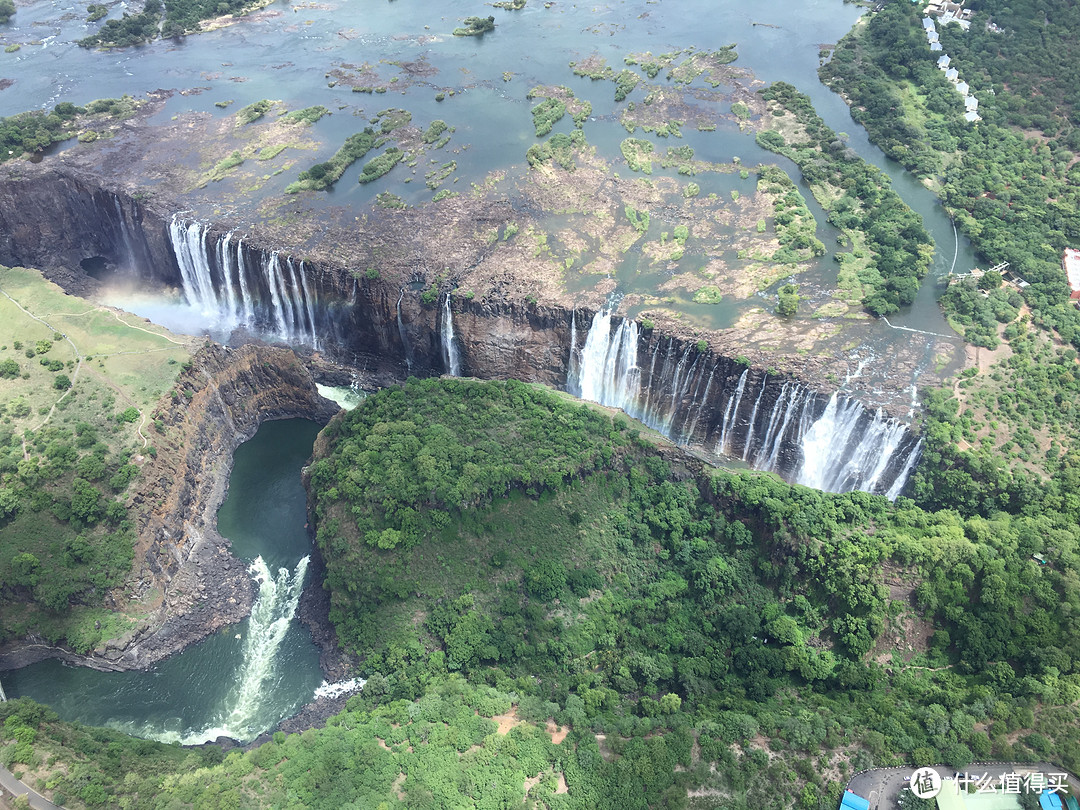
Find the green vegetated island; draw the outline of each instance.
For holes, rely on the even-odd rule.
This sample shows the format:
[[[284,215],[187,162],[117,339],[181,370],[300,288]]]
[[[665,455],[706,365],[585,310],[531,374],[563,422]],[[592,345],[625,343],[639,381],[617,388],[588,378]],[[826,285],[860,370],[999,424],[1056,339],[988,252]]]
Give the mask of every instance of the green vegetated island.
[[[1066,493],[1059,509],[1032,503],[1019,512],[968,517],[858,493],[831,495],[783,483],[770,475],[726,473],[689,460],[622,417],[524,383],[432,379],[381,391],[333,421],[320,438],[309,478],[319,547],[326,560],[332,619],[343,647],[360,655],[367,685],[328,725],[223,756],[214,746],[188,751],[65,723],[25,699],[1,706],[4,765],[43,779],[55,799],[71,806],[188,807],[499,807],[530,801],[546,807],[683,807],[689,790],[722,798],[709,806],[835,808],[848,773],[871,765],[1052,758],[1070,769],[1080,766],[1079,684],[1071,671],[1080,654],[1080,633],[1069,617],[1079,608],[1077,493]]]

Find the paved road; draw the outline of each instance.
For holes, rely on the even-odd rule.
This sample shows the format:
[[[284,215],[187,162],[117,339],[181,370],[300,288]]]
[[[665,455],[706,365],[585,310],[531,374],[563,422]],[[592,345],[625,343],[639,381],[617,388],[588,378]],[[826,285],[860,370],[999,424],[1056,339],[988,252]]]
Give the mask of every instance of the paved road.
[[[904,777],[910,777],[915,769],[911,767],[877,769],[855,776],[846,787],[854,792],[870,801],[870,810],[893,810],[897,798],[902,788],[908,784]],[[998,764],[972,765],[965,769],[967,774],[981,776],[986,773],[996,778],[1007,773],[1041,773],[1045,774],[1065,772],[1063,768],[1046,763],[996,763]],[[944,777],[952,778],[957,770],[945,765],[935,765],[935,769]],[[1074,796],[1080,793],[1080,781],[1070,774],[1068,780]]]
[[[49,801],[16,779],[10,771],[0,765],[0,784],[7,793],[15,796],[28,795],[30,806],[38,810],[64,810],[63,808]]]

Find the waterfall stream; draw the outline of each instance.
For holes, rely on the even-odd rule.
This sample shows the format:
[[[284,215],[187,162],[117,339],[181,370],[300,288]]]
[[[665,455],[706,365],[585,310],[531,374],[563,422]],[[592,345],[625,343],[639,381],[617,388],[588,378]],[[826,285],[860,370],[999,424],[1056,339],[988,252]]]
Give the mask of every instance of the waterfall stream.
[[[243,740],[252,739],[263,728],[259,724],[264,707],[262,695],[274,675],[276,654],[295,614],[303,588],[309,557],[304,555],[292,571],[282,566],[274,576],[260,555],[251,564],[249,570],[258,588],[243,643],[242,661],[235,683],[222,702],[217,715],[221,722],[218,726],[195,732],[180,740],[186,744],[196,744],[222,736]]]
[[[316,349],[320,348],[320,333],[318,289],[310,283],[304,261],[297,263],[275,251],[261,255],[261,260],[251,265],[247,260],[242,238],[234,238],[233,232],[212,238],[204,223],[184,221],[175,215],[169,226],[170,242],[180,270],[182,294],[203,328],[224,333],[226,338],[236,328],[243,327],[293,345],[307,345]]]
[[[676,442],[709,446],[716,455],[743,461],[755,469],[772,471],[793,482],[832,492],[858,490],[882,494],[893,500],[899,495],[921,451],[921,441],[902,423],[838,391],[827,397],[789,379],[777,377],[678,344],[674,339],[644,337],[635,322],[625,318],[614,327],[610,311],[599,311],[593,318],[578,362],[573,362],[566,389],[587,399],[618,408]],[[649,357],[647,374],[637,359],[647,351]],[[573,321],[571,342],[576,345],[576,325]],[[857,376],[868,360],[863,360],[852,376]]]
[[[449,291],[446,296],[442,321],[440,329],[446,373],[452,376],[461,376],[461,368],[460,357],[454,334],[450,295]]]

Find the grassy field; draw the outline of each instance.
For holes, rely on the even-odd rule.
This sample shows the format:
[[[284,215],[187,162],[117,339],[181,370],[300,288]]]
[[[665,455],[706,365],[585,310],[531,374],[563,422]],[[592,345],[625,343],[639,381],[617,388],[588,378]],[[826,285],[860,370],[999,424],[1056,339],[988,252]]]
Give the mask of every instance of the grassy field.
[[[129,486],[137,479],[146,457],[155,453],[148,415],[190,358],[194,340],[177,337],[137,317],[68,295],[34,270],[0,267],[0,612],[0,638],[35,631],[54,641],[65,640],[80,651],[89,650],[105,639],[122,634],[131,625],[131,617],[111,615],[100,606],[104,592],[123,583],[131,567],[134,527],[128,515]]]
[[[48,422],[69,423],[85,421],[102,426],[128,407],[146,411],[168,390],[193,348],[193,339],[175,336],[137,316],[93,304],[65,293],[32,269],[0,268],[0,362],[10,358],[19,363],[20,375],[13,379],[0,379],[0,403],[5,404],[4,422],[20,430],[41,428],[51,408],[56,408]],[[110,446],[138,441],[138,422],[121,429]],[[72,389],[65,392],[54,387],[59,372],[73,381]],[[16,416],[11,406],[18,399],[31,406],[28,416]],[[54,373],[40,363],[42,359],[65,362],[63,371]],[[35,345],[41,340],[53,343],[49,351],[39,354]]]

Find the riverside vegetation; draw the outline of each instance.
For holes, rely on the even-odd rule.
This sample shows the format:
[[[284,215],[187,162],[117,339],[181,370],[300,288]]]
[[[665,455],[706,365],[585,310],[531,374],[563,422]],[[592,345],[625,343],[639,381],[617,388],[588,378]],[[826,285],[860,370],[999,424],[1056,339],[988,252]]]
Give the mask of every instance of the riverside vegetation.
[[[703,787],[713,798],[694,806],[834,808],[845,772],[874,765],[1050,758],[1073,770],[1079,767],[1080,632],[1070,618],[1080,607],[1077,548],[1080,500],[970,517],[860,493],[831,495],[784,483],[769,475],[723,473],[662,451],[625,418],[524,383],[432,379],[381,391],[333,421],[320,440],[310,479],[319,546],[326,558],[333,620],[343,647],[360,654],[367,684],[327,726],[223,757],[212,747],[177,756],[164,746],[61,723],[25,700],[3,706],[3,763],[36,775],[72,807],[110,803],[130,807],[514,807],[527,797],[548,808],[686,807],[688,789]],[[915,655],[882,641],[900,636],[918,640]],[[44,774],[49,756],[68,763],[67,771]]]
[[[1076,351],[1080,346],[1080,312],[1071,305],[1060,260],[1064,247],[1076,245],[1075,217],[1080,207],[1080,179],[1075,161],[1077,113],[1073,96],[1063,92],[1071,74],[1058,51],[1039,45],[1048,36],[1072,49],[1076,22],[1062,3],[1045,3],[1043,16],[1035,16],[1031,2],[1014,7],[993,1],[981,6],[967,33],[955,25],[939,26],[941,41],[980,100],[981,121],[972,126],[963,120],[960,96],[936,67],[937,55],[927,49],[918,10],[891,3],[845,37],[820,76],[853,104],[853,114],[886,152],[920,176],[927,177],[987,265],[1008,261],[1010,270],[1030,283],[1023,290],[1004,283],[996,272],[951,285],[941,300],[947,314],[973,345],[999,350],[990,368],[969,368],[955,386],[925,395],[924,457],[913,480],[912,494],[927,507],[949,506],[967,514],[1052,512],[1076,498],[1077,434],[1073,410],[1076,399]],[[1005,34],[988,28],[989,23],[1009,25]],[[1025,93],[1035,81],[1046,93]]]
[[[821,69],[821,78],[853,104],[853,116],[866,126],[871,139],[918,176],[933,178],[944,203],[987,266],[1009,261],[1010,269],[1031,284],[1021,292],[1035,324],[1056,331],[1062,340],[1080,350],[1080,312],[1069,304],[1060,261],[1064,247],[1077,244],[1076,218],[1080,208],[1080,172],[1072,150],[1080,150],[1076,127],[1080,122],[1071,96],[1063,96],[1060,88],[1069,82],[1060,51],[1039,46],[1045,35],[1070,46],[1076,23],[1060,3],[1047,3],[1046,32],[1022,11],[997,2],[988,4],[965,34],[956,25],[942,26],[941,41],[982,103],[978,112],[984,119],[973,126],[964,121],[962,98],[935,65],[938,54],[928,51],[917,8],[893,3],[842,39],[831,61]],[[994,347],[1003,313],[1001,295],[985,299],[958,292],[945,296],[944,306],[973,344]],[[991,15],[1014,26],[1007,36],[986,30]],[[1047,93],[1025,93],[1036,76]],[[1043,129],[1037,138],[1022,130],[1033,127]]]
[[[891,188],[887,176],[860,158],[814,111],[809,98],[782,81],[760,92],[772,105],[773,116],[793,116],[795,125],[788,128],[788,137],[775,130],[767,129],[756,136],[759,145],[790,158],[798,165],[817,199],[829,214],[829,221],[845,232],[854,245],[851,253],[837,253],[842,268],[838,278],[841,287],[861,289],[861,304],[874,315],[889,315],[913,301],[933,256],[933,243],[920,218]]]

